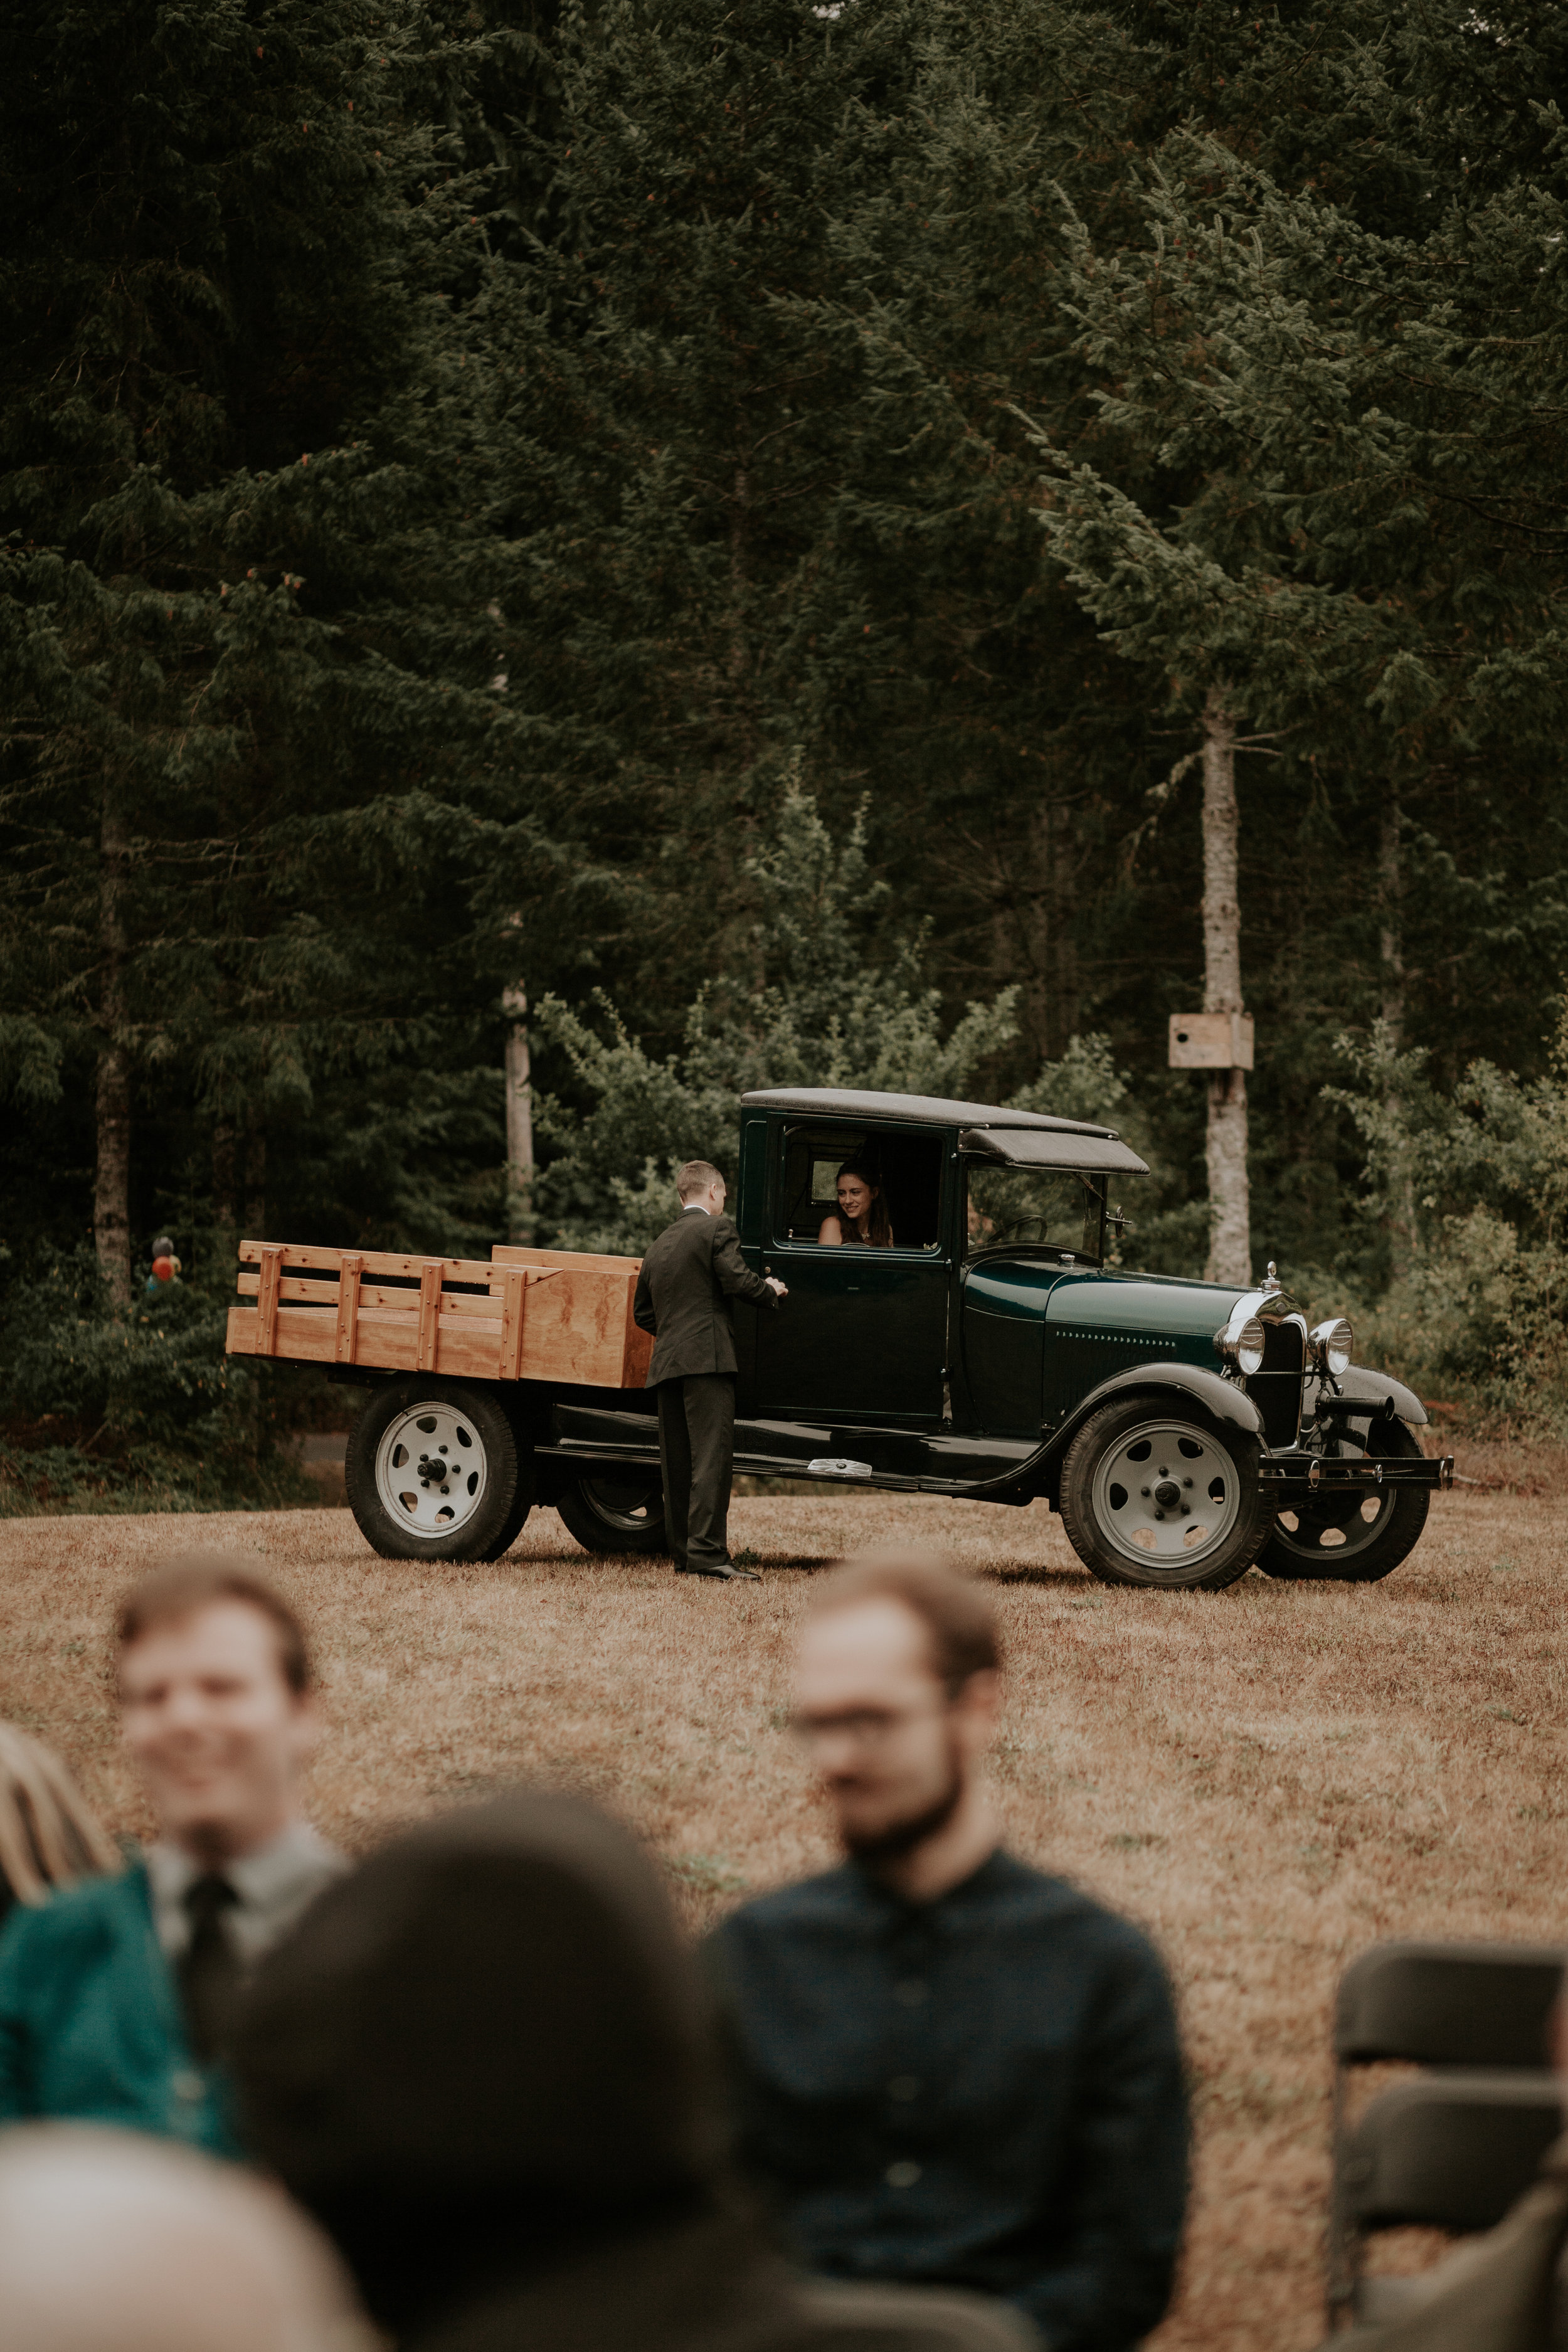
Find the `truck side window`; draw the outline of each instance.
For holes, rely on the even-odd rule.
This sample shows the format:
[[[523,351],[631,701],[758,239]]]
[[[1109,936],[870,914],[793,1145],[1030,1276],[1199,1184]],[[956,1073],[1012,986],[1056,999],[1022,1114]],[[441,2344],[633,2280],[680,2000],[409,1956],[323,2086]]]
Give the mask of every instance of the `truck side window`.
[[[824,1219],[836,1210],[837,1170],[848,1160],[879,1171],[898,1250],[935,1252],[941,1244],[941,1193],[943,1146],[942,1136],[913,1130],[906,1134],[817,1125],[791,1127],[784,1132],[783,1173],[774,1237],[795,1244],[816,1244]]]

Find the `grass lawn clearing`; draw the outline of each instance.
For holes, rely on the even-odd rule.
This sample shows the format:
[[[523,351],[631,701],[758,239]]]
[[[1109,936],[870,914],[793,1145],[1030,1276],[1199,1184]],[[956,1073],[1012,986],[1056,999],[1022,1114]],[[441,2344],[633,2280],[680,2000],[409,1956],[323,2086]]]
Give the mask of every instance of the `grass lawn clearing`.
[[[994,1778],[1011,1843],[1024,1858],[1069,1874],[1145,1924],[1164,1948],[1179,1989],[1198,2105],[1198,2186],[1179,2302],[1157,2346],[1304,2352],[1322,2336],[1320,2260],[1327,2169],[1329,2000],[1342,1963],[1372,1939],[1398,1933],[1554,1940],[1568,1933],[1562,1612],[1568,1565],[1551,1498],[1466,1490],[1436,1498],[1423,1543],[1384,1586],[1279,1585],[1256,1574],[1217,1596],[1104,1590],[1087,1578],[1049,1513],[876,1495],[741,1499],[731,1533],[768,1571],[762,1584],[728,1588],[672,1577],[667,1566],[589,1561],[545,1511],[497,1567],[426,1567],[376,1559],[345,1511],[14,1519],[0,1526],[5,1594],[0,1711],[59,1748],[113,1830],[148,1826],[116,1739],[107,1675],[110,1605],[131,1577],[176,1549],[214,1544],[259,1554],[308,1614],[321,1647],[327,1728],[314,1774],[313,1811],[327,1833],[358,1849],[400,1821],[524,1777],[574,1786],[621,1811],[663,1853],[681,1910],[695,1928],[741,1895],[823,1865],[832,1847],[802,1760],[784,1729],[791,1639],[816,1565],[859,1546],[906,1538],[944,1549],[994,1586],[1008,1646],[1009,1691]]]

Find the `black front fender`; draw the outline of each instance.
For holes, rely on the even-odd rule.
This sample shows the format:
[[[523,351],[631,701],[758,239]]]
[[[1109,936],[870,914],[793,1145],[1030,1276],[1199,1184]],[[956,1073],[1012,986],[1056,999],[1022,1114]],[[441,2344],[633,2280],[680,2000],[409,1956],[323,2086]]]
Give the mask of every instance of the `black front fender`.
[[[1046,1462],[1058,1461],[1088,1417],[1109,1402],[1142,1393],[1163,1398],[1173,1391],[1194,1404],[1208,1418],[1246,1435],[1262,1439],[1263,1423],[1258,1408],[1239,1386],[1202,1367],[1158,1361],[1131,1368],[1100,1384],[1076,1406],[1047,1441],[1041,1459]]]
[[[1352,1365],[1334,1383],[1342,1397],[1365,1402],[1382,1410],[1391,1396],[1394,1413],[1400,1419],[1415,1426],[1426,1425],[1429,1416],[1420,1401],[1407,1386],[1387,1374]],[[1328,1401],[1332,1402],[1333,1390],[1327,1391]]]

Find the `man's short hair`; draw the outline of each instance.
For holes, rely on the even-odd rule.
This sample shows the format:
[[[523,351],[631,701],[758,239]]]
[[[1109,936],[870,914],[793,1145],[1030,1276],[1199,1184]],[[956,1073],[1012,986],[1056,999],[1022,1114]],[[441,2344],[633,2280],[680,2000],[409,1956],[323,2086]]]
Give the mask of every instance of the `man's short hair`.
[[[721,1171],[710,1162],[701,1160],[693,1160],[684,1164],[676,1174],[677,1195],[683,1203],[715,1184],[722,1184],[725,1181]]]
[[[994,1609],[988,1594],[971,1580],[936,1560],[889,1552],[869,1554],[836,1570],[813,1597],[809,1614],[816,1616],[879,1600],[890,1600],[903,1606],[922,1624],[929,1637],[932,1670],[953,1696],[975,1674],[1000,1669],[1001,1647]]]
[[[231,1601],[249,1607],[269,1622],[278,1638],[279,1668],[289,1690],[297,1696],[304,1696],[314,1685],[314,1668],[303,1623],[289,1601],[260,1570],[230,1554],[215,1551],[193,1551],[176,1557],[139,1581],[121,1602],[114,1625],[117,1658],[155,1628],[184,1621],[206,1607]]]

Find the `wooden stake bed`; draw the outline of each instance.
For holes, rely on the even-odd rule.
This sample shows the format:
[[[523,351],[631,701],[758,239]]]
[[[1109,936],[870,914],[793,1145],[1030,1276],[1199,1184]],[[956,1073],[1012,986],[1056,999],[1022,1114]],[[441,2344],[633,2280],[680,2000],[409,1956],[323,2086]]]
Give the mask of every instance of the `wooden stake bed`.
[[[484,1380],[536,1380],[565,1384],[643,1388],[653,1343],[631,1318],[639,1259],[498,1245],[489,1263],[246,1241],[239,1245],[239,1293],[256,1301],[229,1309],[226,1345],[230,1353]]]

